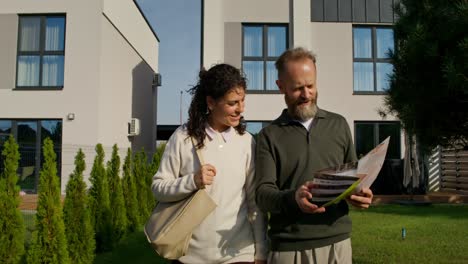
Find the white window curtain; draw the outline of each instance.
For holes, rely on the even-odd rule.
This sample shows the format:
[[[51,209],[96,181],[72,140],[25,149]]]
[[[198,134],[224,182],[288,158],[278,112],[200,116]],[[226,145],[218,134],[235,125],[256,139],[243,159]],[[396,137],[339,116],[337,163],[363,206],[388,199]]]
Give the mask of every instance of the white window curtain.
[[[18,56],[18,63],[17,86],[39,86],[39,76],[40,56]]]
[[[389,89],[389,83],[390,85],[389,78],[390,74],[392,74],[393,69],[393,65],[390,63],[376,63],[376,73],[377,87],[377,91],[385,91]]]
[[[45,49],[47,51],[62,51],[64,48],[64,18],[59,17],[55,18],[54,17],[50,18],[47,18],[46,28]]]
[[[372,58],[372,33],[370,28],[354,28],[353,31],[354,58]]]
[[[40,45],[40,17],[22,17],[20,21],[20,27],[21,25],[20,32],[20,51],[39,51]]]
[[[63,75],[64,63],[63,56],[44,56],[43,59],[43,64],[42,85],[45,86],[63,86]]]
[[[248,26],[244,27],[244,56],[262,56],[262,27],[253,27]]]
[[[373,63],[369,63],[355,62],[354,65],[354,90],[357,91],[374,91],[373,86],[374,88],[374,86]]]
[[[286,28],[284,27],[269,27],[268,30],[268,56],[275,57],[280,56],[282,52],[284,52],[286,48]]]
[[[266,64],[267,65],[266,72],[266,79],[267,77],[266,84],[266,90],[278,90],[276,83],[277,75],[277,71],[274,64],[276,62],[272,61],[267,61]]]
[[[247,89],[252,90],[263,90],[263,84],[264,80],[263,75],[263,61],[244,61],[243,64],[243,70],[246,75],[247,81]]]
[[[376,32],[376,40],[377,58],[389,58],[388,53],[389,51],[393,51],[394,47],[394,39],[393,30],[389,28],[384,28],[386,29],[377,29]]]

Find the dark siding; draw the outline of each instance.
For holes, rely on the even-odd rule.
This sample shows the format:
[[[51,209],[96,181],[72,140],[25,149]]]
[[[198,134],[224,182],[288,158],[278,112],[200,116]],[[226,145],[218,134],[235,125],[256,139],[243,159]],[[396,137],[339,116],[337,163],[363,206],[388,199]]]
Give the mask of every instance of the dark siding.
[[[352,1],[348,0],[339,0],[338,3],[339,21],[342,22],[352,22],[352,4],[351,6]]]
[[[380,0],[380,22],[385,23],[393,23],[393,1],[391,0]]]
[[[365,22],[371,22],[375,23],[380,22],[379,19],[379,0],[366,0],[366,11],[367,21]]]
[[[324,20],[323,10],[324,6],[324,0],[311,0],[311,11],[312,21],[317,22],[325,21]]]
[[[353,22],[366,22],[366,4],[365,6],[366,1],[364,0],[353,0]]]
[[[337,0],[327,0],[324,2],[325,6],[325,21],[334,22],[338,21],[338,4]]]
[[[393,23],[397,18],[393,11],[393,4],[398,2],[398,0],[311,0],[311,22],[350,22],[361,23],[365,22],[370,23]]]

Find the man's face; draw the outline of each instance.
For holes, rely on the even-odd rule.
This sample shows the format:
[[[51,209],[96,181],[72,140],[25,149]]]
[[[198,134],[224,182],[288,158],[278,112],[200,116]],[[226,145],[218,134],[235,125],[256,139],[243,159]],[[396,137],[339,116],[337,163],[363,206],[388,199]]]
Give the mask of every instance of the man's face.
[[[315,116],[317,109],[316,103],[317,103],[316,70],[314,63],[309,59],[305,59],[301,60],[288,62],[285,66],[285,72],[281,74],[276,82],[280,90],[285,96],[285,101],[288,107],[288,110],[292,117],[299,120],[305,121]]]

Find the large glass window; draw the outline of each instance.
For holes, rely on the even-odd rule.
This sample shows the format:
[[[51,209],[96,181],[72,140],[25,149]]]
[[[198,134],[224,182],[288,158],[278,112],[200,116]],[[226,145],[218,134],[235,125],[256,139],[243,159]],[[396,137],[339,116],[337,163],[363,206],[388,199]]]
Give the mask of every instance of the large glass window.
[[[42,88],[59,89],[63,87],[64,79],[64,57],[65,35],[65,16],[61,15],[41,16],[28,16],[19,16],[18,50],[17,65],[17,77],[16,84],[17,88]]]
[[[400,132],[401,130],[399,122],[395,122],[391,121],[387,122],[359,121],[355,121],[355,141],[356,151],[359,158],[366,154],[381,142],[390,136],[389,149],[388,147],[386,158],[389,159],[401,159]]]
[[[61,167],[62,129],[62,120],[0,120],[0,153],[3,149],[4,142],[11,133],[19,145],[20,158],[18,172],[18,184],[22,190],[33,193],[37,192],[38,179],[40,169],[44,161],[42,153],[42,146],[45,138],[49,138],[53,141],[55,150],[57,157],[57,170],[60,177]],[[3,171],[3,156],[0,159],[0,172]]]
[[[357,26],[353,28],[353,48],[354,92],[373,93],[384,93],[389,87],[389,75],[393,72],[393,67],[390,62],[389,53],[394,50],[394,46],[393,29],[386,27],[371,27]]]
[[[288,48],[288,32],[287,25],[281,24],[243,24],[243,45],[242,68],[246,75],[248,81],[247,86],[247,90],[268,91],[278,91],[275,82],[277,78],[277,72],[275,68],[274,63],[279,56]]]
[[[263,128],[267,126],[270,122],[266,121],[247,121],[246,124],[246,128],[247,132],[248,132],[254,136],[256,136]]]

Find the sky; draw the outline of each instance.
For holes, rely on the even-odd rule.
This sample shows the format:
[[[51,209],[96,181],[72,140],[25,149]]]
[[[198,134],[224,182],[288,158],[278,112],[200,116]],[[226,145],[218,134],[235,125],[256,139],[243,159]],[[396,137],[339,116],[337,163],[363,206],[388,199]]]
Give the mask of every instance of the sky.
[[[158,125],[179,125],[181,108],[180,99],[182,90],[182,122],[185,122],[187,118],[187,113],[191,97],[186,91],[196,84],[198,74],[200,67],[200,60],[201,0],[137,0],[137,2],[156,33],[160,41],[159,46],[159,72],[162,76],[162,86],[158,88],[157,117],[157,121]]]

